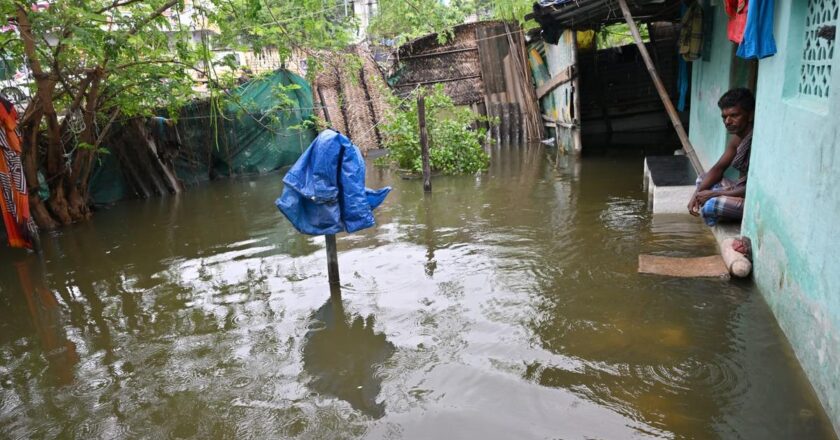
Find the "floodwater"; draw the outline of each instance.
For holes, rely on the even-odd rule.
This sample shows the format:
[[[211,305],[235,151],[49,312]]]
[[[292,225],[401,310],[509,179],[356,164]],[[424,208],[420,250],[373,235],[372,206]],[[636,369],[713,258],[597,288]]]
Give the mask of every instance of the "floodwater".
[[[685,216],[652,219],[647,210],[640,157],[607,156],[555,163],[541,147],[495,150],[491,171],[479,176],[435,178],[433,195],[424,198],[421,181],[403,181],[387,172],[369,167],[368,186],[393,185],[394,191],[377,213],[378,227],[338,239],[342,286],[332,297],[327,283],[323,238],[297,235],[272,204],[281,189],[280,175],[213,183],[176,197],[123,203],[98,213],[93,220],[44,238],[44,260],[3,249],[0,255],[0,438],[168,438],[574,439],[681,438],[806,439],[835,438],[828,421],[765,303],[751,284],[714,279],[675,279],[636,274],[638,253],[687,256],[714,254],[715,244],[698,220]]]

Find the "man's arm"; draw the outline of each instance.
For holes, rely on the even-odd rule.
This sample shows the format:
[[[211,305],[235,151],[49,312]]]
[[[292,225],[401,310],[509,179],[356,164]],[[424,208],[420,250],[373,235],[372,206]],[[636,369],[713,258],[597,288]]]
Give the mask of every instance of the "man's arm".
[[[726,190],[709,190],[699,191],[695,194],[695,198],[701,206],[709,199],[715,197],[723,196],[734,197],[745,197],[746,190],[746,186],[741,185],[735,188],[730,189]]]
[[[719,159],[705,175],[704,179],[700,183],[691,198],[688,204],[689,213],[696,216],[699,215],[699,210],[703,203],[715,195],[708,195],[712,192],[707,190],[721,180],[726,170],[731,164],[737,152],[738,145],[740,144],[741,138],[737,136],[733,136],[727,144],[725,150]],[[701,195],[701,192],[704,197],[697,197]],[[716,194],[719,195],[729,195],[727,194]]]

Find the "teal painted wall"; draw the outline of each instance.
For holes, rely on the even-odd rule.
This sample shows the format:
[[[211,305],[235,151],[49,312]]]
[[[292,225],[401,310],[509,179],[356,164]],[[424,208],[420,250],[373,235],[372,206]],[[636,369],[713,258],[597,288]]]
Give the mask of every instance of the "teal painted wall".
[[[840,176],[840,56],[834,56],[831,63],[834,74],[830,80],[831,93],[827,99],[805,98],[797,94],[804,36],[804,12],[807,8],[807,0],[777,0],[775,33],[778,49],[777,55],[760,61],[758,70],[756,119],[746,204],[742,232],[752,239],[754,251],[754,279],[774,313],[833,423],[836,431],[840,433],[840,249],[840,192],[837,188]],[[711,62],[694,62],[694,88],[692,95],[691,137],[705,165],[710,165],[723,148],[723,130],[717,113],[711,111],[715,95],[725,90],[730,80],[729,63],[722,58],[731,51],[731,44],[718,38],[726,33],[719,13],[715,25],[715,43]]]
[[[711,9],[715,16],[712,27],[712,46],[709,50],[710,56],[709,61],[698,60],[693,63],[690,118],[689,123],[689,136],[700,160],[706,170],[714,164],[724,150],[726,139],[726,131],[720,120],[720,111],[717,105],[718,98],[730,88],[730,71],[732,64],[732,52],[734,45],[728,41],[726,34],[726,26],[728,19],[722,6],[716,6]]]

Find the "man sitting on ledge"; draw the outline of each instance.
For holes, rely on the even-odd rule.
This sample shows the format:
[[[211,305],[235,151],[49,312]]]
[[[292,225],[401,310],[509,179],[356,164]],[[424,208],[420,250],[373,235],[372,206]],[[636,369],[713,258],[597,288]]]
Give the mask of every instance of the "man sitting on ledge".
[[[745,88],[736,88],[725,93],[718,102],[724,124],[729,134],[733,135],[727,143],[725,150],[715,165],[707,172],[698,177],[696,183],[697,189],[688,203],[688,212],[695,216],[701,216],[707,225],[713,226],[720,221],[740,221],[742,217],[747,180],[753,131],[755,99],[751,91]],[[739,180],[733,181],[723,177],[725,171],[730,166],[740,172]]]

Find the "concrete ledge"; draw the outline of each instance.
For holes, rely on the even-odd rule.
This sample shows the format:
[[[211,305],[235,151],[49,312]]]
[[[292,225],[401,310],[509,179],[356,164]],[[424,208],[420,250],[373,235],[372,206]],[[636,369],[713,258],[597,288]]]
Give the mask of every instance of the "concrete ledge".
[[[687,204],[695,189],[695,183],[697,176],[686,156],[647,156],[644,163],[644,186],[649,195],[649,200],[653,214],[678,214],[685,213]]]

